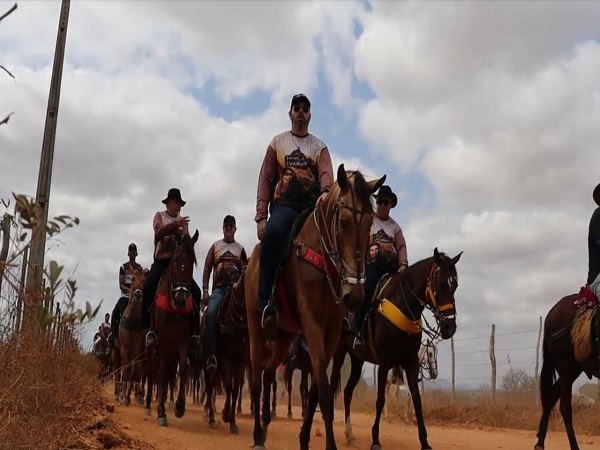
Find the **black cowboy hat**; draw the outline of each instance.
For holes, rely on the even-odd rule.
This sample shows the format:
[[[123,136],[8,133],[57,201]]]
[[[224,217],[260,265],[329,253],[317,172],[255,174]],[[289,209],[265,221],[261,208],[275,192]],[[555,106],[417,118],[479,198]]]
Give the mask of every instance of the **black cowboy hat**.
[[[391,202],[391,207],[394,208],[397,204],[398,200],[396,195],[392,190],[390,186],[386,185],[383,185],[379,190],[377,195],[373,195],[376,199],[380,197],[388,198]]]
[[[595,188],[593,192],[593,198],[595,202],[599,207],[600,205],[600,184],[598,184]]]
[[[299,103],[304,103],[308,106],[309,110],[311,108],[311,104],[308,98],[305,94],[300,93],[293,96],[291,101],[290,110],[295,105]]]
[[[181,194],[179,189],[177,188],[170,188],[168,192],[167,197],[163,200],[162,201],[163,204],[166,204],[169,199],[173,199],[178,200],[181,202],[181,207],[185,206],[186,202],[181,198]]]

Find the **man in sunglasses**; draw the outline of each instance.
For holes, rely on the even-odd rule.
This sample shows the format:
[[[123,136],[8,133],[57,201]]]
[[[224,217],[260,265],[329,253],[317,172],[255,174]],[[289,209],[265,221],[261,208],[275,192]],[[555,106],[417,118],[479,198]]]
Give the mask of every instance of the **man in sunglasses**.
[[[390,186],[383,185],[375,196],[377,206],[372,225],[370,240],[371,246],[368,259],[365,266],[364,302],[355,315],[355,329],[359,332],[353,344],[354,349],[360,352],[364,350],[364,341],[362,335],[362,327],[377,284],[383,275],[387,273],[402,273],[408,265],[406,243],[401,229],[397,222],[389,216],[390,210],[397,205],[397,197]]]
[[[204,341],[203,353],[207,363],[207,369],[216,369],[217,363],[215,355],[218,326],[217,322],[219,309],[224,297],[231,287],[239,278],[248,261],[245,249],[241,244],[235,241],[236,221],[233,215],[226,215],[223,221],[223,238],[214,242],[209,249],[205,262],[203,274],[203,287],[202,305],[207,306],[206,317],[206,327]],[[211,272],[213,273],[212,293],[209,298],[208,284]]]
[[[320,139],[309,133],[308,129],[311,118],[311,103],[305,94],[296,94],[292,99],[288,115],[291,122],[291,129],[276,136],[272,139],[266,151],[258,181],[256,212],[257,234],[261,244],[259,268],[259,288],[258,299],[262,317],[262,326],[269,334],[277,329],[277,311],[271,301],[276,274],[286,239],[294,222],[303,210],[319,205],[327,195],[333,183],[333,170],[330,155],[327,147]]]

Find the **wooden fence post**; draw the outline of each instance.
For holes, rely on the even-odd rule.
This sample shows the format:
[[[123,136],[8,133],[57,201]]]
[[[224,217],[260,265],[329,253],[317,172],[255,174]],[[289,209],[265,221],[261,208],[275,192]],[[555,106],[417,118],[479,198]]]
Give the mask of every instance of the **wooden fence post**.
[[[542,329],[542,315],[539,318],[539,326],[537,343],[536,350],[535,376],[535,381],[536,387],[535,391],[536,399],[536,407],[540,402],[539,381],[540,383],[539,376],[539,362],[540,348]]]
[[[490,339],[490,347],[489,352],[491,364],[491,384],[493,404],[497,403],[496,402],[496,368],[495,345],[495,324],[492,324],[492,327]]]
[[[0,293],[2,287],[8,254],[10,246],[10,230],[11,222],[9,214],[5,214],[1,220],[2,244],[0,250]]]
[[[455,405],[456,401],[456,386],[455,367],[456,369],[455,362],[455,349],[454,340],[452,336],[451,341],[452,365],[452,397],[453,405]]]
[[[22,260],[19,289],[17,303],[17,307],[15,329],[16,333],[20,332],[22,328],[23,304],[25,293],[25,288],[26,274],[28,266],[28,257],[29,247],[27,246],[24,251],[22,256]]]

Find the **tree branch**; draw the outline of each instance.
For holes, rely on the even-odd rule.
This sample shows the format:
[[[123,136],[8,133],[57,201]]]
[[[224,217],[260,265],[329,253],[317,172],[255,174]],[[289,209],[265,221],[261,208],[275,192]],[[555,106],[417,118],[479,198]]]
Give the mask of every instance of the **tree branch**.
[[[14,112],[9,113],[4,119],[0,120],[0,125],[7,124],[9,122],[10,116],[14,114]]]
[[[1,65],[0,64],[0,69],[2,69],[4,71],[16,82],[16,78],[5,66]]]
[[[7,11],[6,13],[1,16],[0,17],[0,22],[16,10],[18,6],[17,3],[15,3],[12,8]]]

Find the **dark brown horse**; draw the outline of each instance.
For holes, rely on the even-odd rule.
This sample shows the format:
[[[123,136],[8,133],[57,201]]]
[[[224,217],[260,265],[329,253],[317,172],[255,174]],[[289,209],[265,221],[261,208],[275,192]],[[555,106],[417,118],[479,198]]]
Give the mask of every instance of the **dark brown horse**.
[[[572,338],[572,331],[579,317],[592,312],[590,309],[586,312],[574,304],[579,295],[574,294],[561,298],[551,309],[545,319],[544,327],[543,348],[543,362],[540,377],[540,387],[542,410],[542,414],[537,435],[538,439],[535,449],[540,450],[544,449],[549,419],[554,407],[560,397],[560,410],[566,430],[571,450],[579,450],[572,421],[572,385],[583,371],[589,378],[600,377],[599,347],[600,343],[600,312],[595,311],[596,319],[587,322],[587,330],[583,330],[587,340],[588,350],[587,355],[581,355],[577,358]],[[591,342],[594,337],[596,342]]]
[[[119,327],[120,361],[121,365],[122,383],[122,393],[121,404],[125,406],[130,406],[131,389],[135,383],[136,388],[136,395],[141,391],[141,384],[142,372],[144,364],[144,332],[141,321],[142,303],[142,291],[145,279],[145,273],[141,270],[136,270],[133,274],[131,284],[129,302],[122,316]]]
[[[285,362],[284,380],[288,397],[288,410],[287,415],[288,419],[292,419],[292,407],[291,402],[293,383],[293,375],[295,370],[299,370],[301,373],[301,379],[299,387],[302,407],[302,417],[306,416],[305,415],[308,403],[308,378],[312,370],[312,365],[308,351],[301,343],[295,359],[291,360],[291,355]],[[297,339],[301,339],[300,335]]]
[[[252,398],[255,405],[260,405],[261,389],[263,393],[262,410],[254,407],[254,449],[263,449],[271,416],[269,408],[270,392],[276,368],[285,356],[294,337],[301,332],[306,336],[316,383],[311,387],[308,408],[300,433],[300,450],[308,450],[313,418],[318,401],[325,422],[326,450],[337,450],[333,430],[333,400],[326,369],[337,347],[346,308],[354,312],[363,301],[364,259],[373,219],[371,196],[385,181],[385,177],[367,183],[360,171],[346,172],[341,164],[338,169],[336,182],[325,199],[312,213],[301,227],[295,239],[293,252],[285,256],[280,278],[280,312],[277,332],[271,348],[267,348],[267,340],[261,325],[261,317],[258,305],[258,280],[260,244],[255,247],[247,267],[246,282],[246,297],[250,338],[250,352],[252,371]]]
[[[223,386],[226,398],[222,414],[223,422],[230,424],[230,433],[238,435],[239,429],[236,423],[236,406],[249,356],[249,344],[244,287],[244,271],[238,281],[227,293],[222,302],[219,320],[219,338],[217,342],[217,370],[205,370],[206,390],[207,398],[212,398],[214,383],[219,381]],[[207,402],[208,410],[209,426],[215,427],[214,410],[214,402]]]
[[[341,340],[333,360],[331,385],[335,392],[339,391],[341,370],[346,353],[350,352],[351,364],[351,373],[344,391],[345,423],[347,440],[351,446],[356,442],[352,432],[350,416],[352,394],[360,378],[364,361],[379,365],[378,372],[378,389],[376,405],[376,416],[372,431],[372,441],[371,450],[378,450],[382,448],[379,439],[379,424],[384,406],[387,375],[390,369],[397,365],[401,365],[405,372],[416,415],[419,437],[422,449],[431,449],[427,441],[427,434],[423,418],[421,401],[418,385],[418,379],[421,363],[419,356],[423,329],[421,316],[425,308],[430,309],[435,317],[442,339],[450,339],[456,331],[456,312],[454,294],[458,286],[456,267],[462,253],[451,259],[436,249],[433,256],[418,262],[406,268],[403,274],[397,274],[384,277],[377,287],[374,296],[371,312],[367,318],[366,345],[364,354],[358,355],[351,349],[354,336],[348,335]]]
[[[194,245],[198,238],[198,230],[191,239],[189,235],[178,236],[170,264],[161,279],[157,291],[156,300],[153,306],[153,313],[152,318],[157,339],[158,355],[158,403],[157,412],[159,425],[167,427],[167,418],[165,408],[168,381],[174,378],[179,366],[179,382],[177,399],[175,403],[175,417],[180,418],[184,416],[186,399],[185,394],[187,373],[186,368],[188,353],[188,345],[191,335],[192,322],[191,317],[194,305],[191,295],[191,285],[193,273],[193,268],[196,263]]]

